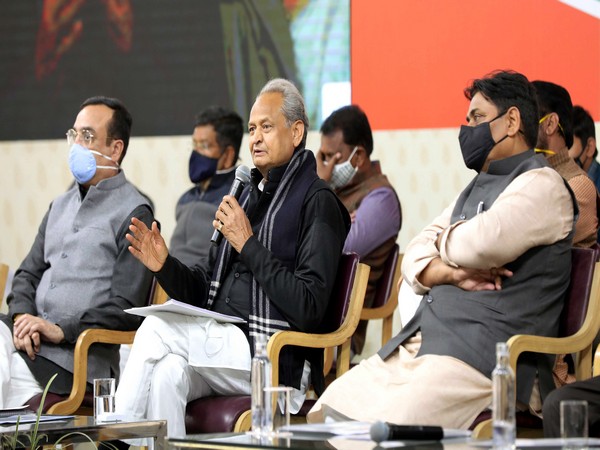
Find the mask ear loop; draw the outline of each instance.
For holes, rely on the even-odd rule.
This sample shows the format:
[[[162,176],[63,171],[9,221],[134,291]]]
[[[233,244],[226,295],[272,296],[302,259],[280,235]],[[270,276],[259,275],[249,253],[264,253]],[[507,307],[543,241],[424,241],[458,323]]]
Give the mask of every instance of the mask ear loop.
[[[351,160],[355,154],[358,149],[358,146],[355,146],[352,152],[347,160],[352,166],[351,161]],[[351,167],[355,168],[354,166]]]
[[[96,167],[99,168],[116,170],[120,170],[120,166],[118,162],[116,162],[109,157],[95,150],[88,149],[91,153],[95,154],[104,158],[110,161],[115,164],[116,164],[116,167],[112,166],[97,165]]]

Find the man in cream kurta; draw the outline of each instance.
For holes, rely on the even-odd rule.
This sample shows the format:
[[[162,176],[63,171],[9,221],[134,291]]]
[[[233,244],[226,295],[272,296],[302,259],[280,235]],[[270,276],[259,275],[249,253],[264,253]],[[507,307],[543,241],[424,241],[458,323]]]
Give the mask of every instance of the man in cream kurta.
[[[537,109],[533,87],[524,76],[513,72],[499,72],[472,83],[464,92],[469,100],[468,125],[461,128],[459,139],[466,166],[480,172],[451,205],[408,245],[403,261],[403,275],[416,293],[424,295],[414,318],[375,355],[332,383],[309,414],[309,421],[320,421],[331,410],[354,419],[367,421],[380,420],[401,424],[432,424],[455,428],[467,428],[481,411],[491,403],[491,375],[495,362],[494,343],[504,341],[517,332],[548,335],[556,335],[563,298],[569,282],[570,254],[575,206],[571,193],[560,176],[533,149],[537,132]],[[534,358],[519,366],[518,400],[528,401],[538,364]]]

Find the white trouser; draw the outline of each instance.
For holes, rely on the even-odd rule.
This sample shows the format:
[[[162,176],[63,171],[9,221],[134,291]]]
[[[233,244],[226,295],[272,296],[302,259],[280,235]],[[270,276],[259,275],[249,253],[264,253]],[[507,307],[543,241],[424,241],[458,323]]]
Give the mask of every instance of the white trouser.
[[[15,348],[12,334],[9,328],[2,322],[0,322],[0,362],[0,400],[0,409],[21,406],[31,398],[44,391],[33,375],[24,361]]]
[[[116,393],[116,412],[131,420],[150,419],[167,419],[168,437],[185,437],[185,407],[189,401],[209,395],[250,395],[250,369],[251,359],[249,345],[244,333],[237,327],[231,324],[220,324],[211,319],[193,317],[169,313],[161,313],[146,318],[137,332],[132,349]]]

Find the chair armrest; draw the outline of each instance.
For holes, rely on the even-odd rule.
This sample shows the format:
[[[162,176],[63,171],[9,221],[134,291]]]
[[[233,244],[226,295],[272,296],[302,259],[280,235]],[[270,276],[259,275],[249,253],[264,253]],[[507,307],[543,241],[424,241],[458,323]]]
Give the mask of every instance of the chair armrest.
[[[592,374],[592,350],[591,346],[600,328],[600,265],[596,262],[588,307],[583,325],[575,334],[567,337],[547,337],[528,335],[516,335],[507,340],[510,352],[510,362],[512,369],[516,370],[517,360],[521,353],[528,351],[555,354],[564,354],[580,352],[580,356],[576,364],[576,376],[577,380],[589,378]]]
[[[93,343],[116,344],[132,344],[135,336],[135,331],[119,331],[103,329],[86,329],[79,335],[74,352],[74,360],[73,383],[71,393],[67,399],[54,405],[48,410],[48,414],[71,414],[79,408],[84,398],[86,390],[87,375],[88,355],[89,348]]]
[[[593,376],[597,376],[600,375],[600,346],[599,344],[595,352],[593,363]]]
[[[349,369],[350,340],[359,322],[367,286],[370,267],[360,262],[355,275],[351,296],[350,306],[342,324],[336,331],[321,334],[315,333],[306,333],[295,331],[278,331],[271,336],[267,345],[267,351],[273,367],[279,367],[279,355],[282,348],[287,345],[315,348],[325,348],[339,346],[338,361],[344,361],[337,370],[338,374]],[[276,387],[279,383],[277,370],[273,370],[272,385]]]

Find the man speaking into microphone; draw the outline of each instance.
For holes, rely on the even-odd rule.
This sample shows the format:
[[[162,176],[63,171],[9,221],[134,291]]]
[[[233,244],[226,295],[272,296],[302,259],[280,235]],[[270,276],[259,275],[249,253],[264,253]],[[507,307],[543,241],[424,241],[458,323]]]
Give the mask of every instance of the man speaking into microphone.
[[[287,80],[275,79],[268,82],[258,95],[250,113],[248,128],[250,150],[255,167],[239,199],[227,194],[217,209],[213,225],[225,238],[210,250],[209,271],[198,266],[188,267],[170,255],[156,223],[149,228],[133,219],[128,237],[131,253],[154,273],[161,285],[172,298],[246,320],[243,324],[218,323],[213,320],[167,313],[147,317],[137,333],[131,353],[116,394],[116,410],[130,419],[167,419],[169,437],[185,436],[185,406],[191,400],[210,395],[250,395],[250,366],[255,336],[288,329],[316,333],[323,331],[321,324],[332,292],[339,260],[350,225],[349,214],[325,182],[317,177],[314,154],[305,148],[308,123],[303,99],[294,85]],[[317,391],[323,390],[322,353],[290,346],[282,351],[279,376],[281,384],[295,388],[292,395],[292,413],[303,404],[305,388],[312,382]]]

